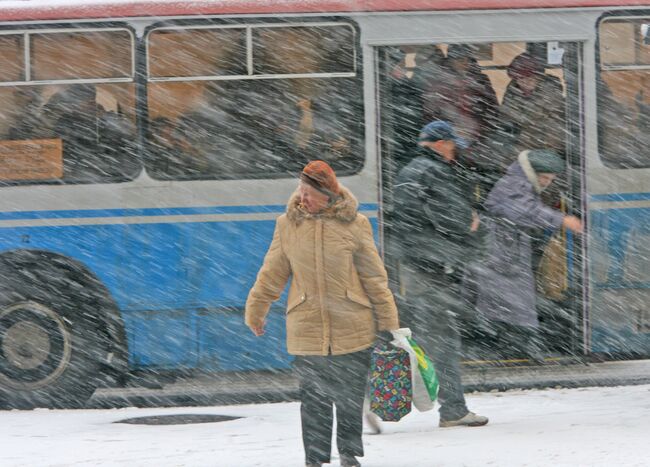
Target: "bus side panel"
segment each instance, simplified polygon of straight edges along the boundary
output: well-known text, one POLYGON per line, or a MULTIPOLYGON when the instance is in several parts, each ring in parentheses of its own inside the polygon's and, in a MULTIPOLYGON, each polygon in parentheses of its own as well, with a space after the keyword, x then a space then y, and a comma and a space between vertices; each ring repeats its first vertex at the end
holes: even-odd
POLYGON ((272 236, 274 221, 252 222, 191 222, 175 224, 83 225, 56 227, 31 227, 7 228, 2 230, 2 250, 29 248, 50 251, 77 260, 93 271, 109 290, 121 310, 128 342, 130 365, 134 368, 150 368, 167 369, 205 367, 209 369, 244 369, 285 367, 289 364, 284 344, 284 313, 272 313, 269 317, 269 334, 275 338, 254 339, 243 320, 243 306, 272 236), (239 347, 254 358, 232 351, 232 347, 239 347))
MULTIPOLYGON (((35 248, 54 252, 77 260, 93 271, 109 290, 121 310, 127 338, 130 366, 134 369, 182 369, 199 368, 212 371, 287 368, 291 360, 286 351, 286 335, 284 309, 286 294, 273 306, 267 320, 267 334, 257 339, 244 324, 243 307, 272 238, 275 222, 271 220, 243 221, 88 225, 3 228, 3 249, 35 248)), ((371 221, 376 237, 378 232, 377 218, 372 216, 371 221)))
POLYGON ((291 360, 286 351, 286 333, 284 307, 285 296, 273 306, 267 318, 266 333, 262 338, 256 338, 244 323, 243 310, 248 293, 254 282, 273 235, 275 221, 265 220, 220 222, 192 224, 187 227, 192 229, 194 261, 190 282, 196 290, 196 304, 199 308, 197 317, 198 329, 197 341, 199 346, 199 367, 206 370, 240 370, 287 368, 291 360))
POLYGON ((625 209, 607 209, 591 211, 591 241, 590 245, 591 307, 592 351, 612 354, 647 355, 650 348, 650 316, 647 305, 650 301, 650 218, 650 208, 627 208, 625 209))
POLYGON ((198 366, 202 369, 208 371, 237 371, 261 369, 281 369, 289 367, 291 359, 286 350, 285 306, 278 305, 272 307, 267 317, 264 336, 258 338, 243 324, 243 313, 241 309, 235 310, 207 311, 198 313, 198 340, 200 360, 198 366))

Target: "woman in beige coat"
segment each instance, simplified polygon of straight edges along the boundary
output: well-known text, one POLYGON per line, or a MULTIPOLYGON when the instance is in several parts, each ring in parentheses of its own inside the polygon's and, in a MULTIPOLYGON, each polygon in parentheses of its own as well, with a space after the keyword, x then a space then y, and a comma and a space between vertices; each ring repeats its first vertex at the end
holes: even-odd
POLYGON ((358 203, 352 193, 339 184, 331 167, 323 161, 312 161, 301 172, 299 189, 290 198, 286 213, 278 218, 273 239, 255 283, 249 294, 245 315, 246 323, 256 335, 263 335, 265 319, 271 303, 279 298, 287 283, 291 279, 286 316, 288 352, 295 355, 294 367, 300 380, 302 433, 307 466, 318 466, 330 462, 333 408, 336 404, 337 420, 337 444, 342 466, 359 466, 356 456, 363 456, 362 433, 362 408, 365 391, 371 348, 378 333, 398 329, 398 315, 393 297, 388 287, 385 269, 376 249, 369 220, 358 212, 358 203))

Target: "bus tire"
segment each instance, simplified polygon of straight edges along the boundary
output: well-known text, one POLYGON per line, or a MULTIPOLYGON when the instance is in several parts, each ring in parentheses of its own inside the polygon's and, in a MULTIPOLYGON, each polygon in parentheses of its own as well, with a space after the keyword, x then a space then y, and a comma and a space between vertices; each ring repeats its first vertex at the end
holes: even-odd
POLYGON ((71 408, 82 407, 92 395, 99 383, 101 347, 95 314, 88 306, 88 297, 80 297, 84 289, 63 271, 53 267, 43 267, 24 269, 5 265, 1 268, 0 293, 0 404, 7 408, 29 409, 37 407, 58 408, 71 408))

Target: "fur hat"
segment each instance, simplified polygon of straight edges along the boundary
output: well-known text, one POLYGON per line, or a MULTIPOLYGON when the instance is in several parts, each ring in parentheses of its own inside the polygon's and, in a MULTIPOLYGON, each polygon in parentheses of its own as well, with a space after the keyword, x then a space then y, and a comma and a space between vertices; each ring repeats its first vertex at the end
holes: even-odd
POLYGON ((316 160, 308 163, 304 168, 300 176, 300 180, 311 186, 320 192, 327 195, 332 199, 340 195, 340 187, 335 172, 326 162, 320 160, 316 160))
POLYGON ((548 173, 557 174, 563 172, 565 168, 565 164, 562 158, 558 154, 553 151, 544 149, 536 149, 528 151, 528 160, 535 173, 548 173))

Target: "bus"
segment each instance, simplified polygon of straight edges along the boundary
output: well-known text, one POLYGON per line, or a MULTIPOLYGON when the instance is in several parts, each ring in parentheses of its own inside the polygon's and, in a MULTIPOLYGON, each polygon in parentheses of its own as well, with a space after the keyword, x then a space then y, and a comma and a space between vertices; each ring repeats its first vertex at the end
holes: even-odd
MULTIPOLYGON (((392 282, 398 265, 391 245, 392 185, 411 138, 424 123, 407 91, 417 83, 445 82, 447 77, 439 66, 458 47, 471 50, 475 76, 489 87, 497 113, 504 106, 513 60, 523 54, 538 56, 559 97, 561 126, 557 132, 568 168, 556 194, 562 208, 585 219, 585 236, 560 235, 559 290, 540 295, 540 318, 545 339, 560 357, 599 356, 610 358, 648 357, 650 353, 650 144, 650 3, 646 0, 434 0, 332 0, 323 2, 206 0, 200 2, 59 0, 49 5, 35 0, 0 3, 0 402, 6 407, 74 407, 82 405, 98 387, 123 385, 130 375, 141 373, 221 372, 287 369, 291 362, 284 346, 284 300, 272 307, 265 337, 256 339, 243 323, 243 306, 272 235, 275 218, 283 212, 304 162, 316 158, 328 161, 360 201, 360 211, 371 219, 392 282)), ((477 332, 465 332, 466 364, 500 363, 477 332)), ((509 143, 490 138, 489 153, 509 143)))

